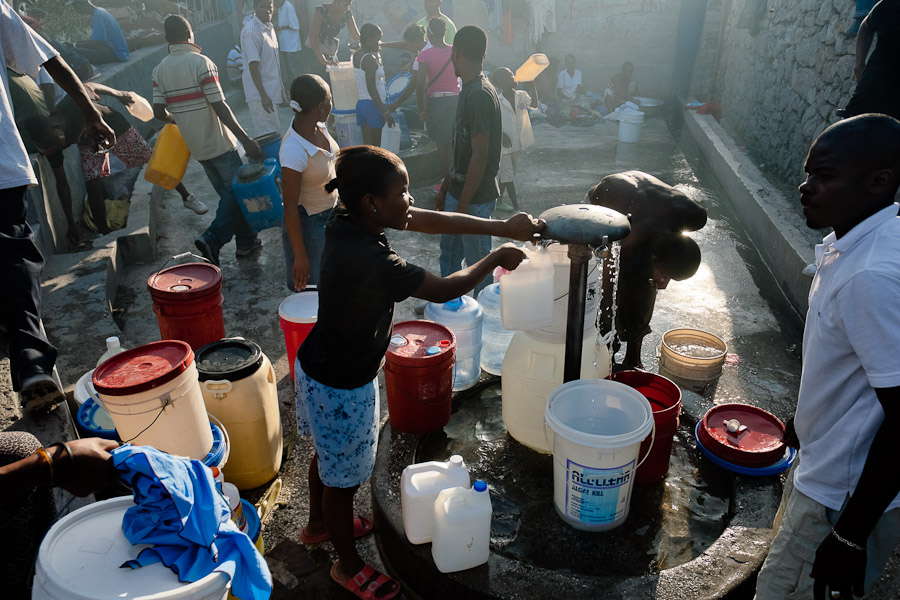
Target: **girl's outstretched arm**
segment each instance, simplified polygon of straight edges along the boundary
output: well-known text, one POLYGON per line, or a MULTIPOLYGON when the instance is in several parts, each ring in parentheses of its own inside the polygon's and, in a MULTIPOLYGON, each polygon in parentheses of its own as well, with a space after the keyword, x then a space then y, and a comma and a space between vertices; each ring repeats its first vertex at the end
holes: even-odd
POLYGON ((510 242, 494 250, 485 257, 473 265, 442 278, 428 272, 423 283, 412 296, 432 302, 442 303, 458 297, 473 289, 480 281, 498 266, 508 270, 514 270, 525 257, 525 253, 510 242))
POLYGON ((464 234, 489 235, 522 241, 533 241, 547 225, 543 220, 537 219, 526 213, 521 212, 514 215, 505 220, 487 219, 460 213, 436 211, 411 207, 407 229, 430 234, 464 234))

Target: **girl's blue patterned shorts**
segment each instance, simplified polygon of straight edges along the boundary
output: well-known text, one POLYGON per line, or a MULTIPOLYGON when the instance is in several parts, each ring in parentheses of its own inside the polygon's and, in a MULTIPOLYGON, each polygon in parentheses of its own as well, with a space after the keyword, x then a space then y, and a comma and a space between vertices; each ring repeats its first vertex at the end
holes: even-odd
POLYGON ((376 377, 371 383, 350 390, 334 388, 320 383, 307 375, 301 368, 300 361, 295 361, 295 394, 298 432, 302 435, 311 435, 318 457, 318 471, 322 483, 328 487, 347 488, 360 485, 370 478, 375 462, 378 432, 379 390, 376 377))

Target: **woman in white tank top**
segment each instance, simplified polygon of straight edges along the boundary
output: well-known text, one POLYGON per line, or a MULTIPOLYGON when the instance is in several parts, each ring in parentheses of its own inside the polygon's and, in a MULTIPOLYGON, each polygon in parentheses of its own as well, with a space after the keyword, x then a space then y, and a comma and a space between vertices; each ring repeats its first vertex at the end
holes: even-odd
POLYGON ((361 129, 364 143, 368 145, 381 146, 381 130, 385 123, 395 126, 390 113, 394 106, 385 106, 385 76, 380 54, 382 31, 376 24, 366 23, 360 29, 360 49, 355 52, 352 58, 355 77, 359 93, 359 99, 356 106, 356 120, 361 129))

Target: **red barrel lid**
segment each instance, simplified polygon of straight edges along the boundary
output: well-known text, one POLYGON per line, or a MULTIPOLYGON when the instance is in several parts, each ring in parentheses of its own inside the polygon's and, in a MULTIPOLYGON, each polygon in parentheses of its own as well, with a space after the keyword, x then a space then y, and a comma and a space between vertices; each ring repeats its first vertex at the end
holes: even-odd
POLYGON ((219 268, 209 263, 186 263, 164 269, 150 276, 147 283, 152 296, 170 299, 184 300, 197 295, 203 295, 214 292, 221 287, 222 274, 219 268))
POLYGON ((92 376, 92 382, 99 393, 114 396, 125 396, 150 390, 176 378, 186 370, 194 361, 193 351, 187 343, 177 340, 165 340, 151 343, 124 351, 110 358, 97 367, 92 376))
POLYGON ((784 425, 775 415, 763 409, 750 405, 738 403, 729 403, 715 406, 708 411, 700 423, 704 445, 715 455, 741 466, 771 464, 784 455, 784 425))
POLYGON ((425 366, 441 362, 455 355, 456 341, 453 331, 442 325, 431 321, 421 320, 396 323, 393 328, 393 334, 386 355, 386 361, 397 365, 414 366, 425 366))

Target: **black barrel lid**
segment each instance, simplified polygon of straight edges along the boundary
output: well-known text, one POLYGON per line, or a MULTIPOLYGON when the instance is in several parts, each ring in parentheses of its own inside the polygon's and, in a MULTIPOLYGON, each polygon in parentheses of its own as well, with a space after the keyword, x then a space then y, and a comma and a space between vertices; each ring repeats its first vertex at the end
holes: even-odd
POLYGON ((206 345, 199 349, 196 354, 196 362, 200 381, 215 380, 221 380, 236 381, 253 375, 261 366, 263 359, 263 354, 260 347, 256 343, 240 338, 225 338, 206 345))

